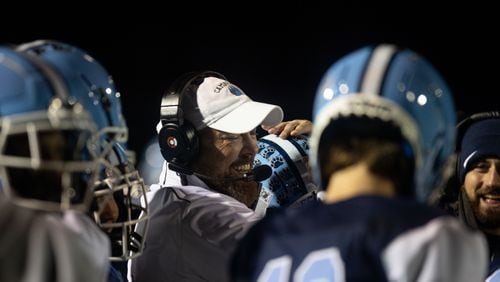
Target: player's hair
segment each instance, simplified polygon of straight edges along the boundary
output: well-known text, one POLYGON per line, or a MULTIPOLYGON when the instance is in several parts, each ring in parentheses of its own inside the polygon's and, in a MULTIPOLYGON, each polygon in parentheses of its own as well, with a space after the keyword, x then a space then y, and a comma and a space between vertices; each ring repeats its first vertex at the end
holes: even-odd
POLYGON ((407 157, 402 146, 396 142, 382 138, 374 137, 347 136, 336 138, 332 141, 326 152, 319 153, 321 170, 322 175, 331 175, 338 171, 355 164, 364 163, 367 165, 369 171, 375 175, 381 177, 386 178, 394 184, 396 194, 400 196, 409 196, 413 194, 414 162, 407 157))

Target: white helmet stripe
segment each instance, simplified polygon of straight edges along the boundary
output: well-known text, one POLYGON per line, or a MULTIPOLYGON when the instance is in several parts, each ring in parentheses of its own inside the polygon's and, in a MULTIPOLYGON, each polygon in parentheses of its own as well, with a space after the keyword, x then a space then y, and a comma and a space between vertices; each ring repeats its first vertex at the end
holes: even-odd
POLYGON ((363 78, 361 87, 360 92, 362 93, 379 95, 381 86, 385 75, 386 71, 393 56, 397 50, 394 45, 383 44, 376 47, 373 51, 372 55, 368 64, 363 78))

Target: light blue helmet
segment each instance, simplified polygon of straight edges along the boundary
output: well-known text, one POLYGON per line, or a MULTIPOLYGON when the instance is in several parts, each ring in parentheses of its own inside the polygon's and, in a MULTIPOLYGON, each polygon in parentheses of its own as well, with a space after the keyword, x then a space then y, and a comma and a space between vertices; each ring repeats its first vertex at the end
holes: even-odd
POLYGON ((322 177, 317 166, 317 150, 325 130, 335 120, 350 117, 372 117, 393 123, 399 128, 416 162, 415 191, 418 198, 423 201, 429 201, 435 188, 441 185, 444 180, 443 176, 450 164, 450 160, 454 150, 456 117, 452 94, 448 86, 436 69, 425 59, 411 50, 398 48, 392 45, 380 45, 361 48, 341 58, 328 69, 321 81, 315 97, 313 112, 314 127, 311 142, 313 164, 313 170, 316 174, 315 178, 319 181, 322 177))
MULTIPOLYGON (((25 43, 17 47, 18 51, 24 52, 39 56, 55 67, 56 71, 60 73, 69 84, 68 87, 72 97, 78 100, 93 116, 99 129, 113 129, 117 132, 125 132, 120 135, 127 134, 127 129, 125 120, 122 114, 122 107, 120 99, 120 94, 117 90, 112 78, 104 67, 85 51, 77 47, 62 42, 46 40, 38 40, 31 42, 25 43)), ((126 136, 119 136, 120 140, 128 138, 126 136)))
POLYGON ((93 183, 96 179, 99 168, 98 157, 100 153, 92 142, 97 135, 96 126, 92 118, 81 105, 70 99, 65 82, 51 66, 35 56, 18 52, 6 47, 0 47, 0 178, 2 182, 2 192, 16 204, 35 209, 57 211, 71 209, 87 211, 92 198, 93 183))
POLYGON ((138 164, 138 168, 140 172, 144 179, 145 183, 149 185, 157 183, 160 175, 162 171, 164 160, 158 143, 158 139, 155 135, 154 137, 150 139, 144 147, 142 151, 142 157, 138 164))
POLYGON ((148 213, 145 186, 142 178, 134 166, 134 162, 130 160, 130 155, 126 149, 128 138, 128 129, 122 113, 120 94, 116 89, 113 79, 104 67, 86 52, 74 46, 62 42, 40 40, 19 45, 18 50, 29 54, 36 55, 45 61, 61 74, 68 86, 71 99, 79 102, 93 117, 97 124, 99 132, 99 141, 96 145, 102 152, 101 158, 102 168, 100 179, 96 183, 95 197, 113 196, 120 210, 118 221, 114 222, 101 222, 99 216, 94 217, 99 226, 105 230, 114 229, 111 233, 113 250, 112 260, 126 260, 140 255, 143 249, 143 238, 138 238, 139 235, 134 232, 134 225, 141 221, 145 221, 147 227, 148 213), (143 214, 140 218, 136 218, 139 214, 143 214))
POLYGON ((258 139, 258 152, 254 159, 254 166, 267 165, 272 168, 272 175, 265 180, 261 181, 261 191, 259 200, 256 209, 269 208, 284 208, 298 206, 308 200, 316 199, 317 186, 312 181, 312 176, 309 167, 309 148, 307 136, 290 137, 287 139, 283 139, 275 135, 271 134, 258 139))

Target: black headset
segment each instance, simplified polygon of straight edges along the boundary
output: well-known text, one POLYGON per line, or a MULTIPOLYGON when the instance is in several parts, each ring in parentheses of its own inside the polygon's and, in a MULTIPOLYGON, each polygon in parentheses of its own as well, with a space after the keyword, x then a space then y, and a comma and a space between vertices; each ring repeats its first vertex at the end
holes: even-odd
POLYGON ((199 86, 206 77, 216 77, 222 79, 227 80, 222 74, 212 71, 203 71, 201 72, 192 72, 184 74, 174 81, 167 91, 163 94, 160 111, 160 121, 162 125, 158 135, 158 140, 162 156, 166 161, 184 166, 188 165, 197 155, 199 150, 199 139, 196 129, 189 121, 185 120, 183 113, 183 101, 185 94, 191 91, 196 92, 199 86))

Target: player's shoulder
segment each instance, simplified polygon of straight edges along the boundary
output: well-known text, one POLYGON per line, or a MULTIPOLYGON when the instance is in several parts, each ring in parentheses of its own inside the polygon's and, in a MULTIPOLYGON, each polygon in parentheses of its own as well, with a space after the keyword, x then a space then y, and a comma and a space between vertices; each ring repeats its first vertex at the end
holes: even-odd
POLYGON ((422 204, 410 199, 400 199, 371 196, 365 196, 361 197, 357 197, 331 204, 326 204, 319 202, 315 202, 296 209, 283 209, 270 213, 252 229, 261 230, 256 232, 270 233, 274 236, 286 236, 291 233, 310 232, 313 230, 319 230, 343 228, 351 228, 357 226, 357 231, 362 227, 366 229, 371 226, 383 224, 389 228, 380 229, 380 236, 394 237, 399 233, 412 229, 425 224, 435 218, 446 216, 446 214, 439 209, 422 204))

